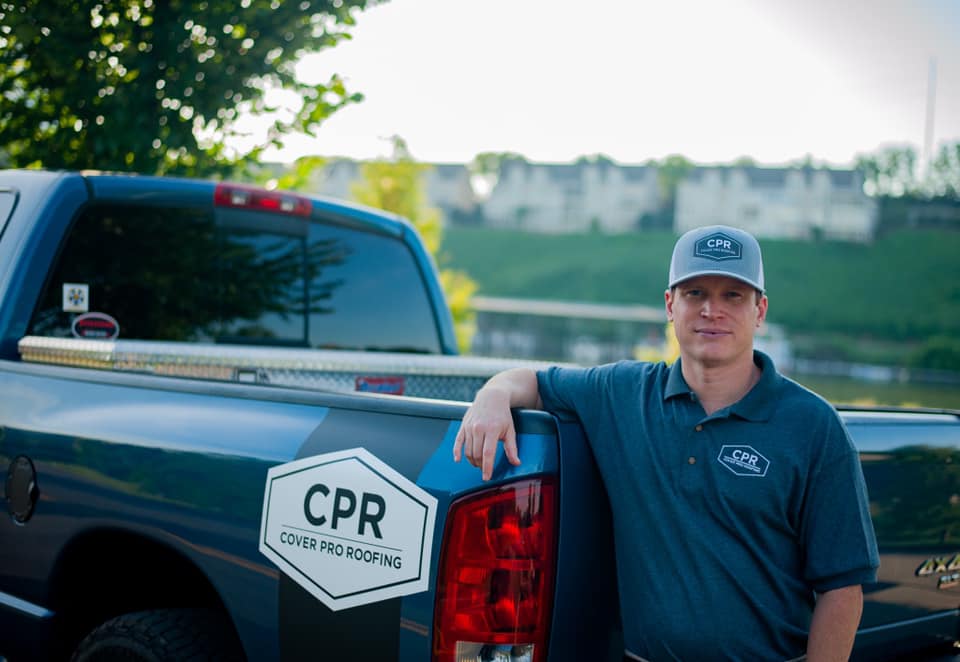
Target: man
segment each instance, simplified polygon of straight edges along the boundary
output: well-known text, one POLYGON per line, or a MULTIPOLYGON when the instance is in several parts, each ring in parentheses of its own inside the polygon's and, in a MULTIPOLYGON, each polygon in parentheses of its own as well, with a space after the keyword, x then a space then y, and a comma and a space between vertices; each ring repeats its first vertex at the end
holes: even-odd
POLYGON ((680 345, 680 358, 673 366, 627 361, 586 369, 553 367, 539 372, 519 368, 496 375, 480 390, 465 417, 454 446, 454 460, 464 455, 489 480, 499 439, 511 464, 520 464, 510 408, 519 407, 573 412, 583 424, 611 502, 626 659, 655 660, 807 660, 811 661, 848 659, 862 611, 862 583, 874 581, 879 562, 859 458, 842 422, 830 404, 778 373, 768 356, 753 350, 753 335, 767 315, 760 245, 749 233, 725 225, 693 229, 676 241, 664 303, 680 345))

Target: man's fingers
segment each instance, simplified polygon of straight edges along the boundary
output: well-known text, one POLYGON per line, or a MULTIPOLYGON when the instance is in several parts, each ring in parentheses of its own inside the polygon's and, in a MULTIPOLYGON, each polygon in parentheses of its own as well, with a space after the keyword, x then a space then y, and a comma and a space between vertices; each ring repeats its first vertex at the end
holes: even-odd
POLYGON ((502 439, 504 443, 504 450, 508 460, 514 466, 520 465, 515 429, 510 418, 501 425, 491 425, 489 421, 472 420, 472 416, 468 415, 461 424, 454 441, 453 458, 458 462, 465 456, 471 465, 481 469, 483 480, 489 480, 492 476, 496 457, 497 445, 502 439))
POLYGON ((482 449, 482 438, 476 434, 472 434, 470 438, 468 458, 472 466, 477 467, 481 467, 482 449))
POLYGON ((518 452, 515 429, 512 425, 506 429, 503 437, 504 445, 504 450, 509 462, 515 466, 519 466, 521 464, 518 452))
POLYGON ((461 459, 461 452, 465 441, 464 434, 464 429, 462 424, 456 436, 454 445, 453 450, 453 457, 455 462, 459 462, 461 459))
POLYGON ((485 436, 482 443, 482 464, 481 468, 483 480, 488 480, 492 477, 492 472, 496 455, 497 445, 499 441, 499 435, 492 433, 485 436))

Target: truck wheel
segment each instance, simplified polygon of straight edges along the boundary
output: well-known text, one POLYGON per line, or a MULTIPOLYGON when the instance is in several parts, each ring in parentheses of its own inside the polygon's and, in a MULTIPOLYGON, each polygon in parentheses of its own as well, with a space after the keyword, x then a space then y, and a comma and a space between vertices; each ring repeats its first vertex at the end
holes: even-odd
POLYGON ((89 633, 82 641, 72 657, 72 662, 166 662, 174 660, 188 662, 216 661, 231 662, 245 659, 231 627, 223 616, 211 609, 163 609, 125 614, 108 620, 89 633))

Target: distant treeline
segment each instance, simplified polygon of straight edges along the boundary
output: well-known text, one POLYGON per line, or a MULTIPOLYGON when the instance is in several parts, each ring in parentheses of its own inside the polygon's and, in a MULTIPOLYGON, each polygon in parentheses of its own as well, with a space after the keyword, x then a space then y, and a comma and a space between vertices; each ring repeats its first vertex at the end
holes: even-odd
MULTIPOLYGON (((887 231, 871 244, 826 241, 808 242, 762 239, 768 292, 771 300, 769 321, 785 326, 789 333, 844 337, 854 342, 902 343, 911 348, 911 356, 902 356, 902 363, 931 368, 960 369, 960 231, 918 230, 887 231)), ((449 228, 441 253, 441 260, 468 273, 479 283, 481 295, 661 305, 674 235, 669 232, 647 232, 612 235, 597 234, 551 235, 469 228, 449 228)))

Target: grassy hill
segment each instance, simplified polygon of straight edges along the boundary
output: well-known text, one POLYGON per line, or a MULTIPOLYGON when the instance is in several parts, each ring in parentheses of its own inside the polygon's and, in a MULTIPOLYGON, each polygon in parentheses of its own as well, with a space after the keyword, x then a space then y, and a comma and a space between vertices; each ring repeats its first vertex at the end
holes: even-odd
MULTIPOLYGON (((844 345, 854 353, 878 346, 881 355, 891 347, 923 345, 938 337, 940 345, 953 343, 960 353, 960 235, 949 231, 904 231, 889 234, 868 245, 832 241, 810 242, 763 240, 767 289, 771 300, 769 321, 784 325, 791 334, 816 336, 822 342, 844 345)), ((456 227, 446 229, 440 264, 465 270, 480 284, 480 292, 485 295, 661 305, 674 238, 672 233, 545 235, 511 231, 456 227)))

